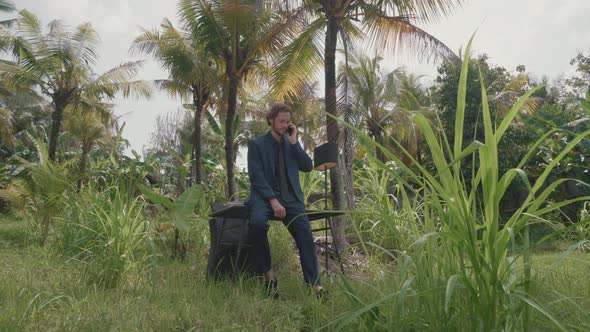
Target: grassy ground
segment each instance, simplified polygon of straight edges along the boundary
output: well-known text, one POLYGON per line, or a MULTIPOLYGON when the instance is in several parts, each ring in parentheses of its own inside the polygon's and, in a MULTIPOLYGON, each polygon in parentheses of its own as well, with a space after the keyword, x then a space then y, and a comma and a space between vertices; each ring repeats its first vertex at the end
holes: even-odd
MULTIPOLYGON (((91 330, 96 331, 119 330, 165 331, 172 330, 287 331, 315 330, 330 319, 346 311, 347 307, 340 305, 341 296, 335 291, 331 301, 323 303, 311 296, 301 280, 297 265, 287 265, 278 270, 282 298, 277 301, 268 300, 261 290, 259 280, 251 279, 211 282, 205 282, 206 254, 190 252, 184 261, 163 259, 158 267, 157 280, 153 287, 148 280, 140 279, 128 281, 117 289, 107 290, 90 286, 80 282, 80 262, 69 261, 33 244, 27 240, 26 226, 21 222, 0 220, 0 330, 91 330)), ((324 283, 333 290, 338 287, 330 280, 325 278, 324 283)))
MULTIPOLYGON (((107 290, 87 285, 81 281, 79 263, 54 255, 50 249, 40 248, 27 238, 27 229, 25 223, 0 219, 0 331, 28 330, 45 331, 75 330, 80 331, 170 331, 209 330, 232 331, 310 331, 319 329, 335 318, 350 316, 357 307, 347 297, 341 284, 337 279, 324 278, 324 284, 331 290, 331 299, 325 304, 309 295, 301 280, 297 261, 279 263, 278 274, 280 278, 282 297, 279 301, 268 300, 261 291, 259 280, 243 279, 233 282, 229 281, 205 282, 206 253, 190 251, 185 261, 161 260, 155 283, 141 278, 131 278, 118 288, 107 290)), ((578 330, 590 329, 590 314, 580 315, 580 311, 590 313, 590 259, 587 254, 577 253, 562 261, 562 265, 554 266, 561 253, 541 253, 535 255, 535 275, 534 296, 543 303, 550 303, 550 309, 559 320, 578 330)), ((361 302, 368 302, 379 298, 378 292, 386 293, 391 280, 386 277, 369 282, 353 281, 352 285, 361 302)), ((535 316, 535 330, 554 330, 547 320, 535 316)), ((288 248, 276 248, 279 262, 289 260, 288 248)), ((344 327, 345 330, 365 330, 367 325, 353 323, 344 327)), ((374 330, 387 330, 387 326, 374 326, 374 330)), ((330 325, 325 330, 334 330, 336 325, 330 325)), ((408 314, 419 315, 410 308, 408 314)), ((387 306, 380 313, 387 315, 387 306)))

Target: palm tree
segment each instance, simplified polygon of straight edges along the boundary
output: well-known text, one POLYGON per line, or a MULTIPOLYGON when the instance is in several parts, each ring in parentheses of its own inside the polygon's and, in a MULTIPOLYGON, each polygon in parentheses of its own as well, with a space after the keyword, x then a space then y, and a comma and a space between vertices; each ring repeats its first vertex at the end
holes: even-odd
MULTIPOLYGON (((366 40, 369 47, 382 51, 389 52, 404 45, 423 56, 433 55, 454 56, 453 52, 440 41, 417 26, 416 22, 428 22, 438 17, 447 15, 452 8, 460 4, 462 0, 417 0, 413 1, 397 0, 304 0, 300 1, 289 1, 295 5, 306 9, 312 19, 305 31, 298 36, 284 52, 275 75, 276 86, 275 95, 279 97, 294 93, 307 79, 317 65, 322 63, 320 48, 323 40, 324 51, 323 55, 325 92, 326 124, 327 141, 338 143, 340 138, 340 132, 336 119, 338 115, 337 108, 336 53, 338 34, 346 47, 350 40, 366 40)), ((331 174, 334 209, 344 209, 341 177, 341 171, 338 166, 331 174)), ((343 218, 336 220, 335 240, 342 248, 345 244, 343 218)))
POLYGON ((49 121, 50 106, 45 99, 33 90, 27 89, 16 90, 7 88, 3 82, 0 82, 0 159, 6 160, 11 156, 18 154, 25 153, 21 157, 36 153, 28 136, 41 137, 45 136, 45 128, 49 126, 49 121))
MULTIPOLYGON (((363 54, 354 53, 349 56, 350 64, 348 68, 341 62, 339 80, 343 80, 345 76, 351 82, 351 87, 348 92, 353 100, 353 113, 360 115, 364 118, 364 124, 371 138, 385 147, 396 149, 397 143, 392 143, 392 139, 399 143, 402 149, 400 159, 410 165, 412 160, 420 159, 419 144, 422 138, 420 131, 414 123, 413 118, 416 113, 421 113, 434 122, 432 110, 429 106, 425 92, 419 81, 421 77, 413 74, 408 74, 403 68, 399 68, 387 74, 383 74, 380 69, 381 57, 370 58, 363 54)), ((378 160, 385 162, 385 157, 380 149, 376 148, 375 153, 378 160)))
POLYGON ((179 4, 179 12, 181 21, 184 25, 186 30, 194 33, 194 39, 197 44, 202 45, 205 52, 210 58, 217 62, 217 66, 221 68, 223 81, 221 110, 225 117, 225 152, 227 179, 227 194, 229 199, 235 199, 234 162, 235 158, 234 131, 238 91, 240 86, 247 76, 256 74, 258 67, 264 65, 265 58, 281 49, 284 42, 290 38, 289 31, 305 13, 301 10, 284 17, 273 15, 257 0, 214 0, 210 1, 200 0, 181 0, 179 4))
MULTIPOLYGON (((423 164, 422 158, 423 152, 420 147, 425 144, 424 136, 420 128, 414 120, 415 116, 419 113, 429 120, 433 129, 441 129, 436 118, 436 111, 431 104, 426 92, 419 81, 421 77, 413 74, 408 74, 404 69, 397 69, 390 77, 392 83, 395 87, 393 96, 394 104, 392 119, 389 129, 389 137, 395 139, 397 143, 389 145, 395 149, 400 150, 401 155, 400 158, 406 165, 411 166, 415 160, 420 164, 423 164)), ((385 142, 386 147, 389 144, 385 142)))
POLYGON ((85 176, 88 160, 88 156, 95 144, 101 142, 107 142, 111 140, 110 129, 114 127, 114 123, 115 119, 112 113, 112 105, 96 103, 97 110, 79 110, 72 108, 68 108, 66 112, 65 127, 69 135, 80 143, 81 152, 78 170, 78 179, 77 188, 80 189, 85 180, 85 176))
MULTIPOLYGON (((392 110, 396 88, 391 78, 395 72, 383 75, 379 66, 382 58, 378 56, 371 58, 363 54, 357 53, 349 55, 350 66, 348 67, 341 63, 339 81, 346 79, 351 83, 349 93, 354 101, 352 104, 353 112, 362 116, 370 136, 378 143, 383 145, 385 129, 391 118, 392 110)), ((384 155, 380 149, 376 148, 375 153, 378 160, 385 161, 384 155)))
POLYGON ((0 62, 0 74, 6 85, 21 88, 36 89, 49 98, 53 107, 51 129, 49 139, 49 160, 55 160, 57 146, 66 107, 87 107, 92 101, 112 100, 118 92, 122 92, 125 98, 132 94, 138 97, 150 97, 152 87, 143 81, 131 81, 142 62, 132 62, 124 63, 98 76, 93 73, 91 67, 97 59, 96 48, 99 36, 89 23, 84 23, 78 26, 72 31, 68 31, 62 21, 54 20, 48 24, 48 32, 43 34, 40 20, 35 15, 25 10, 21 10, 15 24, 15 30, 4 36, 2 43, 11 45, 11 54, 15 62, 0 62))
MULTIPOLYGON (((202 180, 201 139, 201 130, 202 114, 213 101, 214 89, 218 79, 218 72, 212 61, 206 57, 199 44, 194 38, 197 32, 189 30, 177 30, 168 19, 164 19, 160 26, 161 30, 155 29, 150 31, 144 29, 142 34, 133 41, 131 50, 152 55, 169 73, 169 79, 156 81, 158 86, 173 96, 177 96, 184 100, 192 100, 192 107, 194 114, 193 156, 195 160, 194 173, 195 183, 200 184, 202 180)), ((195 28, 197 25, 186 25, 187 28, 195 28)))

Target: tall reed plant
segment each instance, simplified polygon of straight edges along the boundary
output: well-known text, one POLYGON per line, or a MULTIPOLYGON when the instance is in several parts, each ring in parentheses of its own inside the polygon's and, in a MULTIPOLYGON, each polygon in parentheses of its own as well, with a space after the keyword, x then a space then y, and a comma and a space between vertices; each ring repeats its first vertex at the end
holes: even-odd
MULTIPOLYGON (((356 301, 358 309, 352 314, 331 322, 328 326, 337 324, 341 327, 354 322, 366 322, 355 318, 370 316, 377 320, 388 320, 392 328, 411 329, 493 331, 498 330, 527 330, 531 327, 530 311, 535 310, 552 322, 555 328, 565 330, 564 326, 530 293, 531 273, 531 244, 528 237, 529 224, 571 203, 590 199, 586 196, 555 203, 548 205, 548 197, 559 184, 572 179, 561 179, 548 183, 549 175, 563 157, 581 141, 589 137, 590 131, 582 133, 571 140, 560 153, 543 171, 534 183, 530 182, 523 168, 529 158, 552 132, 539 139, 530 151, 517 166, 503 174, 498 173, 498 145, 504 134, 530 96, 541 87, 534 88, 521 97, 497 126, 491 118, 485 86, 481 83, 482 103, 482 114, 485 131, 484 141, 464 144, 463 132, 468 66, 471 40, 465 51, 458 91, 453 149, 445 137, 437 135, 430 122, 421 114, 416 114, 414 120, 423 134, 433 159, 435 171, 431 172, 417 162, 399 145, 400 150, 416 164, 415 168, 405 167, 403 161, 375 141, 370 142, 402 168, 409 178, 399 176, 398 172, 390 172, 400 184, 399 194, 403 197, 403 215, 412 231, 414 242, 397 256, 398 275, 389 292, 383 293, 381 298, 371 303, 356 301), (509 186, 518 177, 527 185, 528 195, 522 204, 503 225, 500 215, 500 203, 509 186), (464 179, 461 161, 467 158, 477 158, 478 162, 472 179, 464 179), (418 188, 414 194, 422 199, 422 204, 413 204, 408 198, 408 188, 418 188), (388 315, 376 315, 374 309, 386 305, 391 306, 388 315), (516 238, 522 238, 524 249, 516 251, 516 238)), ((356 299, 363 297, 347 286, 348 297, 356 299)), ((368 140, 367 136, 349 124, 344 124, 368 140)), ((392 212, 391 222, 396 222, 397 216, 392 212)), ((363 328, 370 329, 365 323, 363 328)))
POLYGON ((400 186, 396 179, 399 175, 399 169, 394 163, 383 163, 375 158, 370 158, 366 166, 355 173, 355 189, 362 193, 357 206, 357 210, 354 215, 353 221, 361 236, 372 245, 378 245, 377 252, 385 249, 391 252, 398 252, 410 244, 411 236, 407 233, 413 231, 408 223, 410 219, 405 216, 405 212, 401 207, 403 203, 403 197, 399 196, 400 186))
POLYGON ((151 228, 150 223, 144 216, 144 201, 139 197, 135 197, 126 189, 116 186, 110 187, 103 191, 99 191, 89 185, 80 193, 70 198, 62 222, 62 238, 61 247, 63 252, 77 260, 83 264, 83 278, 90 284, 94 284, 107 288, 117 287, 122 281, 138 281, 143 279, 143 274, 150 266, 154 253, 150 232, 151 228))

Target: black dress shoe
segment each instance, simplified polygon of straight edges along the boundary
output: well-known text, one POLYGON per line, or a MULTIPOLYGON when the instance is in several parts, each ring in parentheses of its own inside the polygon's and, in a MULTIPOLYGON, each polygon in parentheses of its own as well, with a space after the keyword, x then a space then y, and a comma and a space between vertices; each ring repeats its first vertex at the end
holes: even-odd
POLYGON ((319 288, 321 289, 314 289, 316 297, 323 302, 325 302, 327 301, 329 297, 329 293, 327 289, 323 288, 319 288))
POLYGON ((276 299, 280 298, 279 297, 278 288, 278 283, 276 279, 271 279, 273 280, 266 281, 265 284, 265 289, 269 298, 276 299))

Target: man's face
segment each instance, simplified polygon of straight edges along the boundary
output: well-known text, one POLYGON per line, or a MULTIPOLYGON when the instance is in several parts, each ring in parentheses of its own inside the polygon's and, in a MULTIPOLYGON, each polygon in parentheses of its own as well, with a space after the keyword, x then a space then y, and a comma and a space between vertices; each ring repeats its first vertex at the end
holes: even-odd
POLYGON ((285 134, 287 129, 291 123, 291 114, 288 112, 279 112, 276 118, 272 121, 271 126, 272 130, 276 133, 280 135, 281 135, 285 134))

